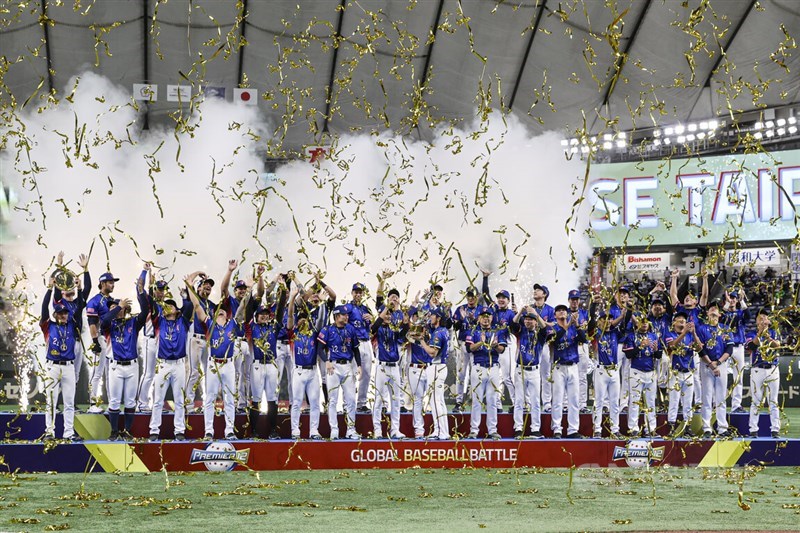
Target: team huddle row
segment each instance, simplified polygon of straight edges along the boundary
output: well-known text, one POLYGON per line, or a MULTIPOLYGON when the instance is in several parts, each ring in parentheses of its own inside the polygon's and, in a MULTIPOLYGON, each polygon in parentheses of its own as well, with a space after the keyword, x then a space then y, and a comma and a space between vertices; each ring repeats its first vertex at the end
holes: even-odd
POLYGON ((657 388, 669 396, 668 420, 675 436, 690 436, 689 422, 695 402, 701 404, 704 437, 712 437, 712 411, 716 411, 716 434, 728 436, 727 412, 728 376, 733 377, 731 409, 740 411, 745 348, 752 354, 750 432, 757 433, 758 408, 765 398, 769 405, 773 437, 779 432, 777 338, 766 313, 758 313, 756 331, 747 332, 748 310, 740 292, 725 293, 725 302, 708 302, 706 280, 699 300, 690 293, 679 303, 675 271, 668 295, 663 284, 656 285, 647 311, 632 310, 628 288, 621 285, 607 303, 596 291, 585 309, 579 291, 569 292, 569 305, 548 306, 549 289, 536 283, 531 304, 518 309, 506 289, 491 295, 488 270, 484 272, 482 289, 467 288, 464 303, 453 309, 443 300, 443 287, 435 284, 406 308, 397 289, 384 290, 389 271, 378 277, 374 314, 365 303, 366 286, 354 283, 349 303, 336 306, 336 294, 318 275, 304 288, 290 271, 267 283, 260 265, 251 283, 238 279, 229 290, 238 262, 231 260, 221 284, 219 305, 209 300, 216 282, 200 271, 184 277, 180 306, 147 263, 136 282, 139 313, 132 314, 132 301, 112 298, 116 278, 110 272, 99 276, 98 293, 89 300, 88 257, 79 256, 84 278, 74 287, 56 288, 52 277, 42 304, 41 326, 47 343, 43 372, 47 407, 46 439, 54 437, 56 403, 60 392, 64 405, 64 437, 78 440, 73 427, 75 389, 84 356, 90 357, 92 412, 101 412, 101 380, 105 375, 113 440, 130 430, 136 410, 151 410, 150 440, 160 439, 163 407, 168 387, 173 392, 175 439, 184 440, 186 408, 199 393, 203 401, 206 438, 214 438, 215 399, 222 395, 226 439, 233 439, 235 410, 249 405, 250 434, 255 437, 262 398, 266 397, 270 437, 277 437, 278 385, 284 370, 290 375, 291 436, 300 438, 300 415, 305 399, 309 408, 308 436, 318 440, 320 410, 326 404, 331 438, 340 438, 337 408, 341 394, 345 415, 344 438, 356 438, 355 413, 372 413, 374 438, 383 438, 384 411, 388 412, 388 437, 405 438, 400 429, 401 405, 413 413, 414 438, 451 439, 445 395, 448 357, 456 357, 457 387, 455 413, 471 400, 470 437, 477 439, 484 410, 488 437, 498 439, 497 414, 506 388, 513 403, 515 437, 541 438, 541 413, 551 412, 553 437, 561 437, 565 406, 568 438, 578 438, 579 414, 587 405, 586 375, 594 365, 594 437, 600 437, 605 426, 612 437, 620 438, 619 413, 627 408, 629 436, 655 433, 657 388), (425 427, 423 415, 426 404, 432 413, 432 427, 425 427), (91 342, 83 342, 84 308, 91 342), (124 430, 119 429, 120 408, 124 408, 124 430), (640 429, 640 411, 644 411, 644 427, 640 429), (685 424, 677 424, 680 409, 685 424))

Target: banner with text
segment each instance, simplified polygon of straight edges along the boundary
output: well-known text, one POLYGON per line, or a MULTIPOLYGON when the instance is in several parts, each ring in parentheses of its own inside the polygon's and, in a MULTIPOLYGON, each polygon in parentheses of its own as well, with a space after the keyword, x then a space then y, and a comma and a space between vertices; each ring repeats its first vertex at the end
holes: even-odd
POLYGON ((795 224, 796 206, 800 206, 800 149, 759 154, 737 155, 593 165, 587 196, 592 208, 591 221, 592 244, 597 248, 604 247, 727 243, 730 248, 736 241, 772 241, 793 239, 797 233, 795 224))
POLYGON ((649 254, 625 254, 621 256, 621 271, 661 271, 670 266, 670 253, 651 253, 649 254))

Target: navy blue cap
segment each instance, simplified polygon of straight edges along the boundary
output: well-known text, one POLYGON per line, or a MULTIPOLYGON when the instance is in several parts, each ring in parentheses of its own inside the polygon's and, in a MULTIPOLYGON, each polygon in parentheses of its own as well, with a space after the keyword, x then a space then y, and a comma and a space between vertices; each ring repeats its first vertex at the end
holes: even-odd
POLYGON ((488 315, 492 315, 494 314, 491 308, 487 306, 480 306, 477 311, 477 315, 475 316, 488 315))
POLYGON ((246 282, 244 280, 240 279, 241 280, 237 280, 234 286, 235 289, 243 288, 247 288, 248 287, 246 282))
POLYGON ((604 311, 600 311, 599 313, 598 311, 597 318, 598 320, 603 318, 607 318, 608 316, 608 314, 604 311))
POLYGON ((688 314, 684 311, 677 311, 673 316, 673 320, 678 318, 682 317, 687 320, 689 319, 688 314))
POLYGON ((654 297, 651 301, 651 305, 659 304, 664 305, 665 305, 665 302, 663 298, 658 296, 656 297, 654 297))
POLYGON ((444 318, 445 314, 444 310, 440 307, 430 310, 429 314, 440 318, 444 318))
POLYGON ((177 309, 178 307, 176 301, 173 299, 166 299, 164 302, 165 305, 170 305, 173 307, 177 309))
POLYGON ((363 291, 365 290, 365 286, 364 284, 359 282, 352 285, 352 291, 363 291))
POLYGON ((769 316, 769 310, 765 307, 761 307, 763 308, 760 308, 756 316, 761 315, 769 316))
POLYGON ((626 285, 620 285, 617 290, 617 292, 621 292, 630 293, 630 288, 626 285))
POLYGON ((209 278, 202 278, 197 284, 198 288, 205 284, 210 284, 211 288, 215 285, 215 281, 213 279, 209 278))
POLYGON ((710 307, 715 307, 720 310, 721 310, 723 306, 722 305, 718 300, 712 300, 707 303, 706 308, 707 309, 712 308, 710 307))
POLYGON ((436 283, 434 283, 433 285, 432 283, 431 289, 435 291, 442 291, 444 290, 442 286, 440 284, 436 283))
POLYGON ((580 291, 578 290, 570 290, 568 294, 568 299, 580 299, 581 295, 580 291))
POLYGON ((162 290, 166 288, 168 284, 167 281, 163 280, 157 280, 155 283, 155 287, 160 290, 162 290))
POLYGON ((536 319, 536 314, 532 312, 528 312, 523 315, 524 320, 525 319, 536 319))
POLYGON ((566 305, 562 304, 555 305, 554 312, 562 311, 560 310, 567 311, 568 311, 568 307, 566 305))
POLYGON ((66 306, 60 303, 56 303, 54 306, 54 313, 56 314, 65 312, 69 312, 66 306))
POLYGON ((343 314, 345 315, 349 315, 349 313, 347 307, 343 305, 339 305, 341 306, 336 306, 333 311, 333 315, 339 315, 343 314))
POLYGON ((387 296, 390 296, 395 295, 399 297, 400 295, 399 291, 395 288, 393 288, 388 291, 387 296))
POLYGON ((264 314, 268 314, 272 311, 269 308, 262 305, 263 306, 259 306, 257 310, 255 311, 254 315, 264 314))
POLYGON ((468 287, 465 292, 465 295, 468 297, 472 297, 476 296, 476 292, 474 288, 472 287, 468 287))
POLYGON ((119 278, 115 278, 112 273, 108 272, 103 274, 99 277, 99 282, 114 281, 119 281, 119 278))
POLYGON ((538 284, 534 284, 534 289, 539 289, 543 291, 545 295, 545 299, 549 298, 549 294, 550 294, 549 290, 546 286, 536 283, 538 284))
POLYGON ((510 299, 510 293, 506 290, 500 290, 496 295, 496 297, 503 297, 507 299, 510 299))

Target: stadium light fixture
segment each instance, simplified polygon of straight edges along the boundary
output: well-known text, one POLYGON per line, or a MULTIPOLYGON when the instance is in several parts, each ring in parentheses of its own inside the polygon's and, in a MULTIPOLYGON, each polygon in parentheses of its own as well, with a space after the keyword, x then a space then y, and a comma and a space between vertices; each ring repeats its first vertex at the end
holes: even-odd
POLYGON ((613 139, 613 134, 607 133, 603 135, 603 140, 606 141, 612 141, 613 139))
POLYGON ((772 138, 774 135, 774 131, 770 129, 766 131, 766 135, 768 138, 772 138))
POLYGON ((683 125, 679 125, 675 127, 675 133, 679 135, 683 134, 685 130, 685 128, 683 125))
POLYGON ((612 142, 607 140, 603 142, 603 149, 609 150, 613 148, 613 144, 612 142))
POLYGON ((697 124, 693 123, 689 123, 691 124, 688 124, 687 128, 689 132, 693 132, 697 131, 697 124))
POLYGON ((757 130, 761 130, 763 127, 763 123, 759 121, 758 121, 754 124, 754 128, 757 130))
POLYGON ((710 130, 714 130, 718 128, 719 126, 719 122, 716 120, 710 120, 708 123, 708 127, 710 130))
POLYGON ((697 133, 697 138, 701 140, 705 138, 706 137, 706 133, 702 131, 697 133))
POLYGON ((671 143, 671 139, 669 137, 665 137, 663 141, 665 145, 670 145, 671 143))
POLYGON ((774 128, 774 122, 771 120, 770 120, 766 122, 765 125, 766 128, 770 129, 774 128))
POLYGON ((788 130, 791 135, 795 134, 798 130, 797 126, 796 126, 792 125, 794 126, 789 126, 788 130))
POLYGON ((661 130, 659 129, 657 129, 653 131, 653 136, 656 137, 660 137, 661 135, 661 130))
POLYGON ((578 140, 577 138, 573 138, 571 139, 570 140, 570 145, 574 146, 578 144, 578 140))
POLYGON ((702 122, 700 122, 699 127, 701 130, 705 130, 708 129, 708 122, 704 121, 702 122))
POLYGON ((781 128, 783 127, 777 129, 777 135, 781 136, 785 134, 786 132, 785 128, 781 128))
POLYGON ((689 142, 693 142, 695 139, 695 135, 693 134, 689 134, 688 136, 687 134, 686 140, 689 142))
POLYGON ((776 122, 779 127, 785 126, 786 122, 786 120, 782 118, 778 118, 776 122))
POLYGON ((677 142, 680 144, 682 144, 686 142, 686 137, 682 135, 679 135, 677 138, 677 142))
POLYGON ((763 134, 759 131, 754 134, 754 137, 758 140, 762 139, 763 138, 763 134))
POLYGON ((562 139, 561 142, 561 146, 567 147, 569 145, 569 141, 566 139, 562 139))
POLYGON ((788 123, 792 125, 796 124, 796 118, 793 116, 792 116, 788 118, 788 123))
POLYGON ((616 141, 616 147, 620 149, 621 149, 626 147, 626 142, 624 139, 620 139, 616 141))
POLYGON ((671 127, 667 127, 664 131, 665 135, 671 135, 674 133, 674 129, 671 127))
POLYGON ((660 146, 661 144, 661 140, 659 138, 655 138, 653 142, 653 145, 656 146, 660 146))

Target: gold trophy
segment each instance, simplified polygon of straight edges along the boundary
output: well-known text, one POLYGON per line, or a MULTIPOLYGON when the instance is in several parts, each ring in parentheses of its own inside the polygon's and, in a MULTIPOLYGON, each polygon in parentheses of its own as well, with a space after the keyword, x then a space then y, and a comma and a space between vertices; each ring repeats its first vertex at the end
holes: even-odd
POLYGON ((63 292, 67 292, 75 290, 77 282, 77 274, 76 274, 63 266, 59 266, 54 274, 54 285, 63 292))

